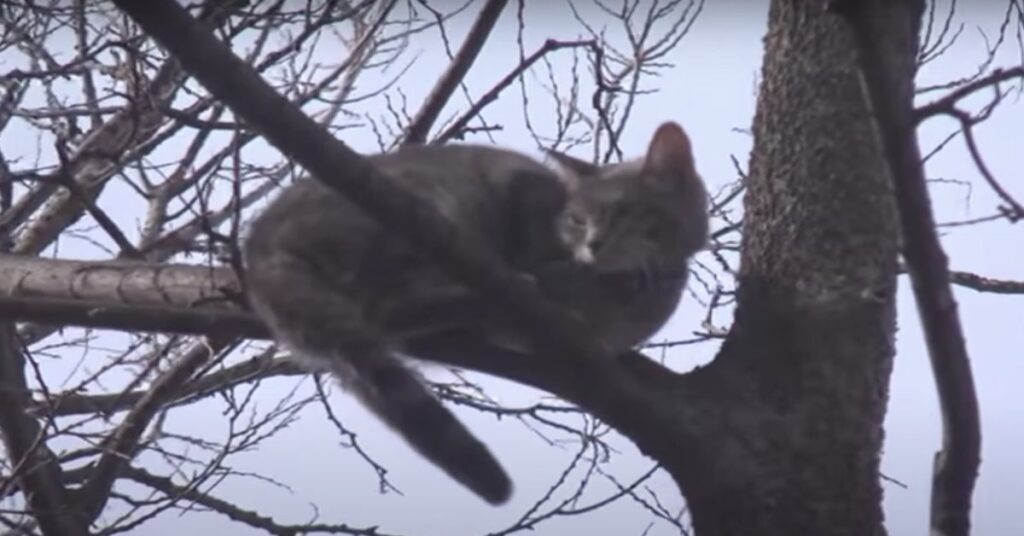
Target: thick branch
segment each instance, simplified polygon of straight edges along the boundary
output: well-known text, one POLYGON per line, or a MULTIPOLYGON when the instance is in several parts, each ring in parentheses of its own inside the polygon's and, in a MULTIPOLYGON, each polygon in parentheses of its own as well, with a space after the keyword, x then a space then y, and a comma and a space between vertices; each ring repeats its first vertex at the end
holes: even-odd
MULTIPOLYGON (((229 300, 217 299, 216 289, 237 289, 237 284, 230 269, 180 265, 155 265, 118 261, 90 263, 52 259, 0 256, 11 269, 0 271, 0 316, 13 321, 26 320, 113 329, 158 331, 208 335, 220 338, 242 336, 256 338, 268 336, 264 326, 254 315, 235 308, 229 300), (84 278, 75 275, 83 269, 102 277, 84 278), (60 283, 61 278, 80 284, 60 283), (196 307, 198 297, 207 298, 196 307)), ((631 437, 649 453, 653 445, 669 446, 688 443, 685 436, 696 429, 679 423, 696 422, 702 410, 698 402, 689 408, 675 374, 638 353, 628 353, 609 363, 615 368, 611 379, 603 368, 579 366, 546 351, 530 356, 491 347, 484 341, 460 332, 407 337, 405 347, 416 357, 500 376, 559 395, 586 408, 631 437), (686 408, 686 417, 680 417, 680 407, 686 408), (665 402, 670 395, 674 404, 665 402)), ((207 394, 209 390, 260 372, 263 363, 252 362, 197 381, 177 393, 171 404, 207 394)), ((125 393, 115 407, 104 407, 108 412, 123 408, 126 404, 142 405, 147 393, 125 393)), ((66 412, 73 413, 82 409, 73 395, 67 401, 66 412)), ((65 414, 63 398, 54 402, 56 414, 65 414)), ((112 403, 113 399, 81 400, 90 405, 112 403)))
POLYGON ((449 100, 456 87, 460 84, 486 42, 508 0, 487 0, 474 25, 470 30, 460 51, 453 59, 447 71, 443 74, 424 104, 407 129, 405 143, 424 143, 430 129, 449 100))
POLYGON ((226 308, 229 296, 240 296, 239 285, 233 273, 228 269, 202 266, 149 264, 135 261, 83 261, 51 259, 5 254, 0 254, 0 263, 4 268, 0 273, 0 293, 6 297, 27 298, 66 299, 105 302, 124 305, 133 304, 148 306, 174 305, 179 307, 226 308))
MULTIPOLYGON (((7 268, 0 272, 0 317, 11 321, 29 321, 100 328, 229 337, 266 338, 268 334, 262 322, 252 314, 241 309, 224 295, 238 292, 238 283, 231 269, 171 264, 153 265, 137 262, 115 261, 90 262, 26 257, 0 254, 0 262, 7 268)), ((583 387, 595 385, 581 379, 586 374, 571 362, 556 363, 563 360, 516 355, 503 360, 495 350, 479 352, 481 342, 442 336, 420 336, 409 343, 415 356, 498 375, 566 396, 579 402, 583 387), (445 355, 449 349, 456 355, 445 355)), ((636 354, 616 363, 641 373, 636 376, 645 384, 655 378, 672 376, 664 368, 636 354), (636 366, 641 360, 648 366, 636 366)), ((402 337, 405 316, 420 318, 424 313, 405 311, 387 320, 402 337)))
POLYGON ((229 269, 183 265, 162 265, 128 261, 93 262, 50 259, 0 254, 0 318, 16 321, 134 331, 205 335, 228 334, 253 338, 267 337, 267 332, 262 323, 252 315, 233 306, 235 300, 240 294, 240 287, 234 273, 229 269))
POLYGON ((87 520, 78 513, 61 481, 61 470, 56 458, 44 442, 45 432, 27 412, 29 396, 24 374, 24 357, 14 334, 13 325, 0 325, 0 434, 3 440, 5 454, 12 467, 12 479, 16 482, 43 534, 50 536, 73 536, 89 534, 87 520))
POLYGON ((932 535, 969 535, 971 499, 980 458, 980 423, 977 399, 962 329, 951 289, 947 258, 938 240, 915 130, 916 125, 910 88, 899 80, 877 44, 887 40, 885 21, 865 3, 850 1, 841 5, 855 35, 865 96, 872 109, 880 142, 893 180, 903 232, 903 253, 911 280, 936 380, 943 420, 943 449, 936 454, 933 479, 931 522, 932 535))

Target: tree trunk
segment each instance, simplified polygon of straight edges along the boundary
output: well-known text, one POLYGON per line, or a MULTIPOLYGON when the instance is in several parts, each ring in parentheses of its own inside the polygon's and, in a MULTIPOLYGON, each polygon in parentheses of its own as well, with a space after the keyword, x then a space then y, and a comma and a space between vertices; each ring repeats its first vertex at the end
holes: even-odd
MULTIPOLYGON (((899 234, 891 183, 861 89, 852 37, 842 17, 826 11, 825 3, 794 0, 774 0, 771 6, 761 89, 753 130, 755 138, 746 200, 739 296, 734 326, 718 358, 711 365, 686 378, 691 401, 704 412, 703 435, 682 454, 663 460, 686 496, 699 535, 884 535, 879 466, 889 379, 894 355, 896 266, 899 234)), ((893 59, 888 65, 912 89, 917 22, 912 2, 894 2, 886 9, 891 31, 883 45, 893 59)))

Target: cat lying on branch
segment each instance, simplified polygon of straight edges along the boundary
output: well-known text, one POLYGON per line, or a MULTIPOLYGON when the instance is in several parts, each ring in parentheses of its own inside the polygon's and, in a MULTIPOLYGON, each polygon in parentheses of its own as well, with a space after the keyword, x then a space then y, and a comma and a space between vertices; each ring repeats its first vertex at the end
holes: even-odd
MULTIPOLYGON (((372 163, 462 229, 472 233, 508 263, 536 281, 549 297, 583 319, 601 345, 612 352, 623 352, 652 336, 674 312, 685 286, 688 260, 706 244, 708 229, 707 194, 695 167, 689 140, 678 124, 666 122, 656 131, 644 157, 619 164, 595 165, 552 151, 557 171, 518 153, 477 145, 411 146, 369 158, 372 163)), ((251 224, 243 247, 248 295, 253 309, 268 325, 275 338, 314 370, 328 370, 421 454, 490 503, 502 503, 511 495, 511 481, 489 451, 436 399, 415 373, 396 354, 403 351, 403 333, 470 330, 501 347, 529 353, 532 338, 502 319, 501 304, 482 302, 412 245, 384 229, 354 203, 315 180, 303 179, 286 188, 251 224)))

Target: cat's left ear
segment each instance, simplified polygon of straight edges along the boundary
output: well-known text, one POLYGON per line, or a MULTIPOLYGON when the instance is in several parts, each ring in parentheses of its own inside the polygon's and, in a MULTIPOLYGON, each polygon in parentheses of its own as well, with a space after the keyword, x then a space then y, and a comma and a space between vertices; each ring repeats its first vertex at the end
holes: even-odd
POLYGON ((645 160, 646 169, 661 180, 678 177, 683 178, 688 177, 695 172, 694 162, 690 140, 682 128, 676 122, 665 122, 657 129, 650 143, 645 160))

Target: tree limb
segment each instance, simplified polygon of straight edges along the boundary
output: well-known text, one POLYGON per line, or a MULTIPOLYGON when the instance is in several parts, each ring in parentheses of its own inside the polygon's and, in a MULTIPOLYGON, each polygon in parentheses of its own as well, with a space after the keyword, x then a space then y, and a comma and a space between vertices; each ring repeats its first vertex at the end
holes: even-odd
MULTIPOLYGON (((167 403, 166 407, 192 403, 254 379, 281 376, 306 375, 308 371, 299 367, 290 359, 274 356, 274 352, 262 352, 261 354, 236 364, 208 374, 189 382, 175 393, 175 399, 167 403)), ((128 392, 103 394, 84 394, 73 392, 58 395, 36 403, 31 411, 36 414, 44 414, 52 416, 64 416, 100 413, 111 414, 129 409, 147 394, 147 390, 142 389, 128 392)))
POLYGON ((1006 69, 995 69, 989 74, 960 87, 941 98, 935 101, 917 108, 914 113, 914 120, 919 123, 933 116, 943 114, 954 108, 959 101, 970 96, 976 92, 992 86, 997 86, 1001 83, 1016 78, 1024 79, 1024 66, 1018 66, 1006 69))
POLYGON ((448 69, 440 78, 424 104, 407 128, 404 143, 418 144, 425 141, 430 129, 449 100, 456 87, 460 84, 486 42, 508 0, 487 0, 475 23, 466 36, 464 44, 452 61, 448 69))
POLYGON ((89 534, 88 521, 75 507, 62 483, 60 466, 55 455, 48 449, 44 441, 45 433, 36 420, 28 414, 29 393, 24 374, 24 359, 12 325, 0 323, 0 433, 2 437, 6 456, 12 465, 12 479, 16 482, 43 534, 47 536, 85 536, 89 534))
MULTIPOLYGON (((972 272, 958 271, 953 270, 949 272, 950 282, 955 285, 971 289, 982 293, 1005 294, 1024 294, 1024 281, 997 279, 983 276, 972 272)), ((907 267, 902 262, 899 268, 901 273, 907 273, 907 267)))
MULTIPOLYGON (((917 123, 913 110, 912 89, 893 76, 894 69, 877 44, 887 39, 885 20, 863 2, 846 1, 837 6, 848 20, 855 36, 865 97, 873 113, 877 132, 893 181, 903 233, 903 254, 911 279, 935 377, 943 420, 943 447, 935 456, 930 523, 933 535, 969 535, 972 494, 980 460, 981 437, 978 404, 962 328, 951 289, 947 258, 938 240, 915 130, 917 123)), ((920 8, 919 2, 915 1, 905 5, 920 8)))
MULTIPOLYGON (((203 335, 218 337, 269 338, 268 330, 256 316, 239 308, 237 302, 227 296, 237 293, 239 286, 233 272, 226 268, 169 264, 159 265, 125 261, 102 261, 94 262, 37 258, 0 254, 0 261, 7 269, 0 271, 0 319, 134 331, 203 335)), ((571 362, 509 353, 506 359, 493 359, 494 352, 479 352, 482 341, 464 341, 448 336, 413 337, 409 345, 417 356, 443 363, 502 376, 563 395, 579 391, 586 383, 583 372, 571 362), (552 372, 563 369, 564 379, 548 379, 552 372), (459 355, 445 355, 447 349, 459 355)), ((646 384, 675 376, 664 368, 638 354, 627 353, 614 363, 616 367, 625 366, 646 384)), ((401 311, 393 320, 399 330, 408 311, 401 311)), ((621 369, 614 377, 623 379, 621 369)))

